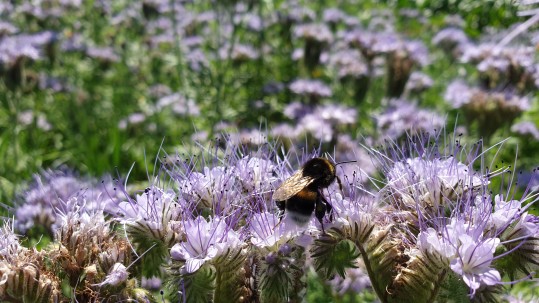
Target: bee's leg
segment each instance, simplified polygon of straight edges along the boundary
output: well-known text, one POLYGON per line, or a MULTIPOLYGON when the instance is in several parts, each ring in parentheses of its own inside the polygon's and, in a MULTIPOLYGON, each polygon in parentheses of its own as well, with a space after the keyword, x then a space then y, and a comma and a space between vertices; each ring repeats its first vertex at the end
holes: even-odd
POLYGON ((278 216, 279 222, 281 222, 284 216, 285 212, 285 201, 276 201, 277 206, 278 210, 278 216))
POLYGON ((280 225, 284 216, 285 212, 285 205, 286 207, 285 201, 276 201, 277 206, 278 210, 278 214, 277 215, 279 220, 278 223, 273 227, 274 231, 276 227, 280 225))
POLYGON ((325 214, 325 213, 329 214, 329 221, 332 222, 333 220, 333 213, 331 204, 327 200, 322 194, 319 194, 319 195, 321 202, 319 202, 324 204, 324 213, 322 214, 322 218, 325 214))
POLYGON ((327 211, 327 207, 329 204, 325 202, 323 196, 320 195, 316 202, 315 209, 315 215, 318 220, 320 223, 322 228, 322 232, 325 233, 323 222, 323 218, 327 211))

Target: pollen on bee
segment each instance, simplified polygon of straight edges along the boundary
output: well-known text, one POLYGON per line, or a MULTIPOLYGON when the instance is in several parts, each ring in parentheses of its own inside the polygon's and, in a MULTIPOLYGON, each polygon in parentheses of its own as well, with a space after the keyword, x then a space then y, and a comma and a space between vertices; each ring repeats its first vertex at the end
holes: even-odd
POLYGON ((303 190, 296 194, 296 197, 302 200, 315 201, 317 198, 317 194, 315 191, 303 190))

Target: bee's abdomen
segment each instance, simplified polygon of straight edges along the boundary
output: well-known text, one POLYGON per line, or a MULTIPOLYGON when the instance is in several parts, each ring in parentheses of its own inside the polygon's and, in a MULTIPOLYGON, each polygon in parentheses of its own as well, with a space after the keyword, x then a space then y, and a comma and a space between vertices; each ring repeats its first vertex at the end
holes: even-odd
POLYGON ((286 201, 286 207, 287 211, 297 213, 303 215, 309 216, 313 213, 317 199, 318 199, 318 193, 314 191, 311 191, 305 188, 292 197, 286 201))

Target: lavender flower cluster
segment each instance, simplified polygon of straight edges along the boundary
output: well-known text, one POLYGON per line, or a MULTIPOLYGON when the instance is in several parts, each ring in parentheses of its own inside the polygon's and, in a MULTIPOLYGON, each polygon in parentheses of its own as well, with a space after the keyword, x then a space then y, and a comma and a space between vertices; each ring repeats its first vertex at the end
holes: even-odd
POLYGON ((321 192, 333 206, 332 220, 324 218, 325 232, 317 220, 310 220, 306 226, 299 226, 287 214, 281 222, 271 195, 277 186, 294 173, 297 165, 316 155, 291 151, 284 153, 274 144, 252 149, 217 144, 200 150, 197 156, 186 157, 180 154, 164 158, 160 169, 143 191, 130 190, 119 180, 114 181, 115 188, 101 187, 101 193, 91 194, 80 186, 86 182, 61 173, 47 172, 24 192, 13 219, 5 221, 0 236, 0 298, 10 301, 55 302, 70 298, 84 302, 132 300, 146 302, 156 301, 154 290, 183 302, 277 302, 300 301, 306 290, 306 276, 315 274, 334 286, 339 293, 369 291, 375 292, 381 302, 402 302, 406 297, 415 302, 430 302, 450 293, 462 300, 496 302, 505 291, 505 278, 517 282, 525 278, 534 278, 539 264, 539 218, 528 211, 537 200, 536 188, 529 186, 517 196, 513 182, 506 187, 491 187, 492 183, 514 177, 506 166, 493 170, 482 166, 490 149, 483 147, 481 141, 467 148, 453 137, 444 147, 445 134, 411 136, 405 145, 389 145, 382 149, 366 148, 364 155, 377 166, 363 179, 358 177, 365 159, 355 158, 358 162, 346 164, 352 168, 339 174, 348 185, 342 190, 335 184, 321 192), (24 232, 29 225, 47 222, 54 240, 41 250, 25 248, 16 232, 24 232), (25 214, 39 208, 41 216, 25 214), (67 283, 69 293, 61 288, 67 283), (456 294, 455 289, 468 290, 456 294))

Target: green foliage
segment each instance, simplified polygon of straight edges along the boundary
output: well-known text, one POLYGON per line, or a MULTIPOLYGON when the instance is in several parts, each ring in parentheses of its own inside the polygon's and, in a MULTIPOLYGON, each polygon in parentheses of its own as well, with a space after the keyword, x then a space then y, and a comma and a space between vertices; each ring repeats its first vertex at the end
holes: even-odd
POLYGON ((452 272, 448 272, 447 277, 444 282, 437 298, 439 302, 470 302, 469 295, 469 289, 459 276, 452 272))
POLYGON ((360 254, 354 243, 344 238, 344 234, 340 233, 336 228, 332 228, 315 240, 311 249, 311 255, 317 272, 323 279, 331 279, 336 273, 345 278, 345 268, 354 268, 356 267, 355 263, 360 254))
MULTIPOLYGON (((180 296, 179 300, 182 301, 197 303, 205 303, 210 302, 215 288, 215 280, 217 272, 214 267, 208 264, 204 264, 200 269, 193 273, 182 275, 180 282, 181 284, 179 289, 183 292, 180 296)), ((172 289, 178 289, 177 286, 172 289)))
POLYGON ((216 276, 214 297, 213 302, 215 303, 238 302, 242 293, 241 292, 243 286, 241 282, 243 278, 242 271, 242 267, 245 260, 245 255, 240 249, 231 251, 226 254, 216 259, 214 262, 216 270, 216 276))
POLYGON ((259 286, 261 302, 265 303, 278 302, 285 302, 288 300, 289 292, 289 287, 292 282, 292 277, 290 271, 278 265, 280 263, 269 264, 266 262, 262 262, 260 268, 259 286))

